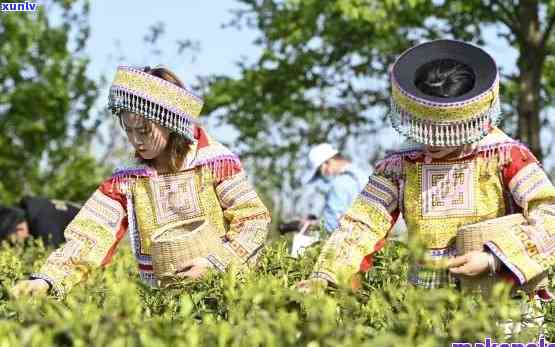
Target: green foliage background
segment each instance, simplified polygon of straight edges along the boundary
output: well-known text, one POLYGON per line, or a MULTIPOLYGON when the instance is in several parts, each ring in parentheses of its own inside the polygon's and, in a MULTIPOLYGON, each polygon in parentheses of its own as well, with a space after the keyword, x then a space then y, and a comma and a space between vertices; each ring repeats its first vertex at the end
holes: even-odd
MULTIPOLYGON (((416 289, 406 282, 407 249, 394 242, 377 256, 374 270, 368 274, 364 288, 357 295, 341 288, 327 294, 303 295, 291 288, 298 280, 308 277, 318 250, 312 249, 300 260, 287 257, 287 241, 279 240, 267 249, 256 271, 238 278, 232 275, 211 274, 207 280, 188 284, 179 289, 165 290, 150 289, 141 284, 136 271, 136 265, 129 247, 124 245, 109 268, 93 273, 86 283, 76 287, 65 299, 43 298, 11 300, 6 291, 16 279, 24 278, 40 264, 48 252, 39 244, 13 248, 5 245, 0 250, 0 279, 2 286, 0 301, 0 346, 274 346, 447 346, 454 341, 482 341, 487 335, 501 342, 507 340, 494 322, 506 319, 515 313, 516 303, 501 295, 489 303, 448 289, 432 291, 416 289)), ((547 336, 555 338, 555 305, 546 304, 547 336)), ((534 331, 526 331, 513 339, 525 342, 533 340, 534 331)))
POLYGON ((88 58, 83 51, 90 30, 88 23, 89 3, 66 0, 45 1, 36 13, 1 13, 0 18, 0 134, 0 204, 12 204, 25 195, 39 195, 76 201, 84 201, 97 186, 102 177, 107 175, 109 168, 101 166, 90 152, 92 139, 100 122, 91 110, 98 96, 97 83, 86 76, 88 58), (53 13, 57 13, 58 21, 53 20, 53 13))

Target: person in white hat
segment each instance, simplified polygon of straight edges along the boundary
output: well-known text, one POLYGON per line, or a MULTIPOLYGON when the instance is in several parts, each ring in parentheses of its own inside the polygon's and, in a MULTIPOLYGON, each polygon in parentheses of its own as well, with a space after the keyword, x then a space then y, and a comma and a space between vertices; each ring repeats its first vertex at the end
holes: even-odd
POLYGON ((312 148, 309 153, 309 161, 310 165, 308 174, 305 178, 305 183, 312 183, 319 179, 323 181, 326 190, 325 203, 322 215, 322 223, 325 230, 330 233, 337 229, 339 225, 339 219, 352 203, 356 197, 362 190, 365 184, 368 179, 368 175, 364 174, 355 168, 351 161, 344 156, 336 149, 328 143, 322 143, 312 148))

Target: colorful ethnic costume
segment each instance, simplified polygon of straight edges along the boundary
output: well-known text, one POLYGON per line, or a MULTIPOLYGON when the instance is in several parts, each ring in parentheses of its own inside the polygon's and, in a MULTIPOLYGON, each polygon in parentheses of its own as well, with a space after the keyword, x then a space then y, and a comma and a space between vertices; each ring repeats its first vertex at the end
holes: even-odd
MULTIPOLYGON (((408 228, 409 240, 419 240, 427 248, 425 260, 415 261, 411 266, 409 281, 419 287, 436 288, 452 284, 457 281, 444 266, 438 265, 455 256, 455 240, 459 227, 515 213, 522 213, 527 222, 492 238, 485 245, 485 250, 494 254, 503 265, 499 275, 518 286, 538 281, 555 262, 555 188, 530 151, 522 144, 510 138, 495 126, 500 117, 499 100, 499 78, 496 65, 492 58, 480 48, 465 43, 448 40, 439 40, 417 46, 403 53, 395 63, 391 71, 392 94, 391 99, 391 117, 394 128, 409 139, 401 149, 391 153, 377 165, 365 188, 341 220, 339 228, 325 244, 311 277, 325 279, 333 283, 348 282, 356 272, 369 270, 372 254, 380 250, 398 216, 402 213, 408 228), (475 84, 469 92, 455 98, 442 98, 426 95, 415 87, 415 75, 418 68, 434 60, 451 58, 472 67, 476 75, 475 84), (455 154, 434 157, 425 149, 425 145, 437 147, 463 148, 455 154)), ((546 299, 549 292, 538 290, 546 299)))
POLYGON ((189 139, 191 143, 181 171, 169 174, 158 174, 154 169, 145 166, 118 170, 97 189, 65 231, 67 243, 52 253, 38 273, 31 276, 46 280, 58 294, 62 294, 84 278, 89 271, 96 267, 103 267, 109 263, 120 241, 128 230, 132 248, 138 264, 141 279, 154 287, 158 283, 153 273, 151 253, 151 235, 160 228, 167 228, 190 220, 203 219, 208 220, 219 237, 220 244, 213 247, 219 251, 205 256, 218 270, 223 271, 232 263, 240 265, 253 263, 264 244, 270 219, 268 211, 248 181, 238 157, 221 144, 210 138, 196 120, 202 107, 202 100, 189 91, 137 69, 126 67, 119 67, 110 91, 109 106, 116 115, 124 110, 139 114, 189 139))

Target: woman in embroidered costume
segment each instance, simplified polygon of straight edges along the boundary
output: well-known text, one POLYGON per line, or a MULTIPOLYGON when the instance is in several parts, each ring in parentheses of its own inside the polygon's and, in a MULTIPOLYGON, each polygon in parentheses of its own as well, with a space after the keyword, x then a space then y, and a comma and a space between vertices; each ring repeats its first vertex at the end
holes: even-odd
POLYGON ((219 250, 202 257, 198 257, 176 270, 179 277, 201 278, 210 267, 222 271, 232 264, 253 264, 264 243, 270 218, 268 211, 249 183, 238 157, 221 144, 209 137, 197 120, 204 102, 191 92, 167 69, 118 67, 110 92, 109 107, 119 119, 136 151, 137 158, 143 165, 116 171, 112 177, 103 182, 65 231, 67 243, 52 253, 40 270, 32 275, 32 279, 18 283, 13 291, 15 295, 46 292, 49 287, 59 296, 82 280, 91 269, 107 265, 124 235, 129 230, 132 248, 138 264, 141 279, 154 287, 159 283, 154 275, 151 253, 151 236, 156 230, 173 226, 190 220, 207 219, 219 236, 213 248, 219 250))
POLYGON ((330 284, 356 285, 356 273, 370 270, 372 254, 380 250, 398 216, 401 212, 409 230, 409 239, 421 241, 426 249, 425 260, 411 264, 409 281, 419 287, 436 288, 456 283, 458 275, 474 276, 492 271, 517 287, 533 284, 533 290, 546 300, 550 296, 541 280, 555 261, 555 189, 535 158, 525 146, 509 137, 496 127, 500 117, 498 72, 494 60, 483 50, 470 44, 449 40, 438 40, 416 46, 403 53, 394 64, 390 73, 392 88, 390 116, 395 129, 409 139, 404 146, 378 163, 365 188, 342 218, 338 229, 325 244, 310 279, 297 284, 301 290, 310 290, 330 284), (458 229, 463 226, 497 218, 514 213, 521 213, 527 221, 499 235, 493 235, 482 250, 456 256, 455 241, 458 229))

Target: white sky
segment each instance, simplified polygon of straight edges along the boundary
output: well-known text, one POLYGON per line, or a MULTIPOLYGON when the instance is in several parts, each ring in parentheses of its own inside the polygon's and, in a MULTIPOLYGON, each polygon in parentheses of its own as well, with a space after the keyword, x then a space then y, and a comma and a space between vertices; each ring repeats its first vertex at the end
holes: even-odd
POLYGON ((249 30, 238 31, 232 28, 222 29, 222 24, 229 22, 233 17, 229 10, 238 8, 240 3, 230 0, 187 0, 183 1, 171 0, 146 2, 126 0, 112 1, 100 0, 92 2, 90 23, 92 31, 88 45, 88 50, 92 60, 90 68, 91 75, 106 73, 110 76, 114 68, 114 61, 108 57, 122 54, 126 58, 125 63, 129 65, 154 65, 161 63, 170 67, 185 80, 193 80, 192 76, 216 73, 232 74, 237 71, 235 63, 241 56, 256 57, 260 50, 252 44, 256 33, 249 30), (165 53, 162 58, 153 57, 146 48, 143 39, 149 27, 158 22, 164 22, 166 26, 164 38, 160 45, 165 53), (181 39, 191 39, 201 41, 201 54, 195 63, 185 57, 172 56, 176 46, 175 42, 181 39), (116 42, 120 42, 121 48, 116 47, 116 42))

